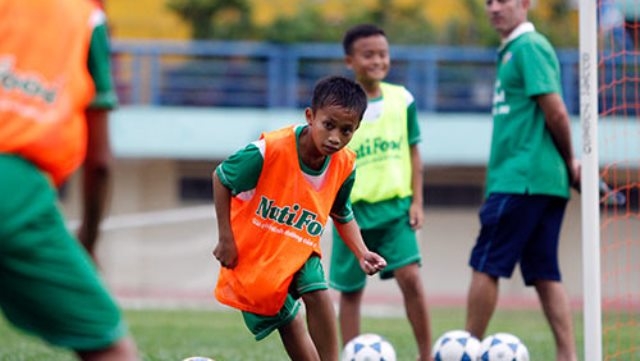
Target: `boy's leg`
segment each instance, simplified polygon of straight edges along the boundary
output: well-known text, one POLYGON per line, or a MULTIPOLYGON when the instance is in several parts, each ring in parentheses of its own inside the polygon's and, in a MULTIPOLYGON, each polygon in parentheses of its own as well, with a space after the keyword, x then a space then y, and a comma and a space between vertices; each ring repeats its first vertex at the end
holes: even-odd
POLYGON ((302 316, 299 313, 292 321, 279 327, 278 330, 285 349, 291 360, 310 361, 321 361, 313 341, 309 335, 305 326, 302 316))
POLYGON ((303 294, 302 298, 305 304, 307 313, 307 324, 310 335, 318 351, 321 360, 326 361, 337 360, 339 355, 340 349, 338 343, 338 338, 335 317, 335 311, 331 299, 327 290, 319 290, 303 294))
POLYGON ((19 328, 36 335, 52 344, 74 350, 84 359, 137 360, 135 345, 127 334, 127 328, 117 304, 109 293, 88 255, 68 230, 57 205, 57 194, 43 174, 31 164, 17 157, 0 154, 0 190, 4 197, 0 205, 0 240, 0 288, 8 292, 0 292, 0 307, 8 319, 19 328))
POLYGON ((361 305, 364 288, 353 292, 340 292, 339 309, 339 321, 341 332, 342 345, 344 346, 352 339, 360 334, 361 305))
POLYGON ((296 295, 300 295, 306 307, 308 330, 317 350, 321 360, 326 361, 337 360, 339 355, 339 348, 335 312, 332 301, 328 292, 328 285, 325 276, 325 272, 320 257, 316 255, 312 255, 296 274, 289 291, 296 295))
POLYGON ((395 277, 403 296, 405 311, 415 337, 419 354, 418 360, 430 360, 431 338, 430 322, 424 287, 420 275, 420 267, 422 260, 421 253, 415 231, 411 227, 407 219, 401 218, 389 222, 384 228, 368 230, 362 234, 367 237, 368 245, 385 258, 388 266, 379 273, 382 279, 395 277))
POLYGON ((498 279, 485 273, 473 271, 471 283, 468 291, 467 302, 467 312, 465 329, 480 340, 483 338, 488 325, 497 305, 498 293, 498 279))
POLYGON ((556 361, 576 361, 577 357, 571 313, 568 296, 564 288, 560 282, 554 281, 542 281, 535 281, 535 287, 541 302, 546 317, 552 329, 556 344, 557 352, 556 361))
POLYGON ((395 270, 395 276, 403 296, 404 304, 407 317, 411 325, 418 348, 420 361, 428 361, 431 357, 431 333, 430 322, 424 287, 422 283, 419 271, 419 265, 414 263, 395 270))
POLYGON ((333 226, 333 242, 331 256, 329 275, 330 286, 340 292, 339 309, 339 320, 342 345, 346 345, 351 339, 360 334, 360 309, 363 293, 366 283, 366 275, 361 269, 358 261, 333 226))

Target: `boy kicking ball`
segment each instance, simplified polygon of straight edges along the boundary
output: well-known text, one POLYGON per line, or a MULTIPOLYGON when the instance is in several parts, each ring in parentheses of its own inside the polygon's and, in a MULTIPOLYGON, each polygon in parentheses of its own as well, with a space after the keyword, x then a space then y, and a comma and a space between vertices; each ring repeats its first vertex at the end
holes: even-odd
POLYGON ((335 76, 321 79, 314 89, 311 107, 305 110, 306 124, 288 127, 263 134, 261 138, 232 155, 218 166, 213 175, 214 199, 218 221, 219 239, 213 253, 222 266, 215 292, 216 297, 221 303, 241 310, 246 324, 257 340, 261 340, 277 329, 287 353, 293 361, 338 360, 339 348, 335 315, 321 261, 320 237, 330 216, 333 220, 345 243, 358 259, 361 269, 368 275, 374 274, 386 266, 385 260, 365 246, 352 213, 349 197, 355 177, 355 153, 345 148, 358 128, 367 104, 366 94, 358 84, 344 77, 335 76), (299 297, 306 304, 307 328, 299 312, 299 297))

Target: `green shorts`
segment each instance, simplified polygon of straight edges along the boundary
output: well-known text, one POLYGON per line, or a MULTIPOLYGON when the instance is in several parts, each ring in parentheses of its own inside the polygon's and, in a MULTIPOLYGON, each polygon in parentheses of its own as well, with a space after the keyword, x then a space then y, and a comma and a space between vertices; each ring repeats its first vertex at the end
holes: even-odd
POLYGON ((242 313, 245 323, 249 329, 254 335, 256 340, 262 340, 278 328, 291 322, 296 316, 300 307, 300 303, 297 299, 303 294, 314 291, 328 289, 323 266, 319 256, 313 254, 296 274, 289 288, 289 292, 284 305, 276 316, 265 316, 243 311, 242 313))
MULTIPOLYGON (((389 279, 393 277, 394 270, 413 263, 421 264, 421 255, 415 231, 411 227, 407 219, 403 218, 388 222, 384 228, 366 229, 360 231, 369 250, 377 253, 386 259, 387 265, 379 274, 381 279, 389 279)), ((358 261, 339 235, 334 225, 333 230, 333 239, 329 275, 330 287, 342 292, 353 292, 363 289, 366 284, 366 275, 361 269, 358 261)))
POLYGON ((12 155, 0 154, 0 193, 2 197, 0 204, 0 292, 0 308, 11 323, 27 332, 32 333, 55 345, 79 351, 102 349, 112 344, 123 336, 127 331, 119 309, 107 291, 88 255, 68 230, 58 207, 57 193, 45 176, 29 162, 12 155))

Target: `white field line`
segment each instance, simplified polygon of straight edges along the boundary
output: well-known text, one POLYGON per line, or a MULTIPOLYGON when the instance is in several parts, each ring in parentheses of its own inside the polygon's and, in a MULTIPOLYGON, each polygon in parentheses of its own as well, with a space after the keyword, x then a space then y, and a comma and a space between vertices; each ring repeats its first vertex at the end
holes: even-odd
MULTIPOLYGON (((117 215, 110 216, 102 220, 100 230, 107 231, 127 229, 169 224, 182 223, 190 221, 199 221, 208 219, 215 220, 215 210, 213 205, 203 205, 184 208, 145 212, 117 215)), ((70 229, 75 230, 80 226, 80 220, 70 220, 67 224, 70 229)))

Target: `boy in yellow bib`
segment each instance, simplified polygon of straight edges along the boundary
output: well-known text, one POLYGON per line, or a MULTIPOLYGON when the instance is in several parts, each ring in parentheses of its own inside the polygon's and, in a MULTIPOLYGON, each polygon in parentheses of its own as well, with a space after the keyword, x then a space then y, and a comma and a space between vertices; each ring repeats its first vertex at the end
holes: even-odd
POLYGON ((213 253, 222 266, 215 292, 216 298, 222 303, 241 310, 246 324, 258 341, 277 329, 290 359, 298 361, 338 360, 339 348, 334 310, 321 261, 320 237, 330 215, 365 274, 373 274, 386 266, 384 259, 366 248, 352 214, 349 197, 355 174, 355 154, 345 147, 358 127, 366 106, 366 96, 361 87, 345 77, 327 77, 315 86, 311 107, 305 110, 307 125, 291 126, 264 134, 261 138, 231 156, 218 166, 213 175, 215 204, 218 222, 219 241, 213 253), (308 333, 299 312, 297 297, 305 302, 308 324, 308 333))
MULTIPOLYGON (((418 148, 420 137, 414 98, 406 88, 383 81, 390 69, 389 46, 384 31, 377 26, 365 24, 355 26, 346 32, 343 41, 346 64, 353 72, 357 81, 367 93, 368 105, 359 130, 348 146, 357 153, 358 174, 351 196, 355 218, 362 229, 362 235, 368 248, 384 257, 388 265, 380 274, 382 279, 395 278, 403 295, 406 312, 417 344, 420 361, 430 360, 431 339, 427 305, 419 270, 421 255, 415 231, 421 227, 424 219, 422 193, 422 164, 418 148)), ((341 292, 339 315, 343 344, 360 334, 360 308, 367 277, 357 268, 357 262, 345 247, 339 234, 335 232, 330 269, 330 286, 341 292)))

